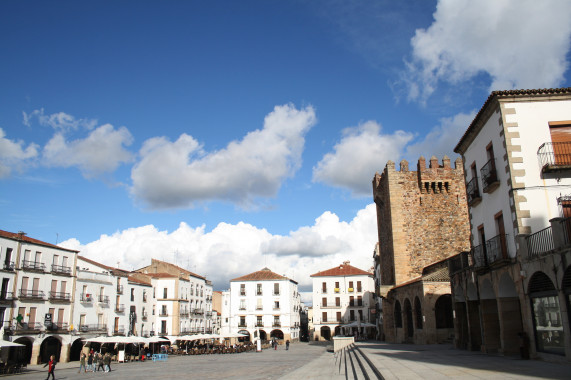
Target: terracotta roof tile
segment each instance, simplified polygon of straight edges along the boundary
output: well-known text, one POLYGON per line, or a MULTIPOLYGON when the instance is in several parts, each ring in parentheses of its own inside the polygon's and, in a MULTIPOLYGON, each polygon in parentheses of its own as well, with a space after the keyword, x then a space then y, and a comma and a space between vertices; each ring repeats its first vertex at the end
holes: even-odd
POLYGON ((78 258, 87 262, 93 265, 99 266, 100 268, 104 269, 113 273, 113 275, 124 277, 126 277, 129 275, 129 271, 118 268, 111 267, 85 257, 78 254, 78 258))
POLYGON ((336 267, 323 271, 313 274, 309 277, 333 276, 348 276, 365 275, 372 276, 372 274, 358 268, 351 266, 347 262, 336 267))
POLYGON ((289 280, 289 278, 285 277, 273 272, 267 268, 263 268, 262 270, 251 273, 231 280, 232 281, 253 281, 274 280, 289 280))
POLYGON ((21 240, 28 243, 49 247, 67 251, 72 252, 78 253, 80 251, 65 248, 52 244, 35 239, 29 237, 25 235, 20 235, 19 233, 15 233, 2 230, 0 230, 0 237, 1 237, 13 240, 21 240))

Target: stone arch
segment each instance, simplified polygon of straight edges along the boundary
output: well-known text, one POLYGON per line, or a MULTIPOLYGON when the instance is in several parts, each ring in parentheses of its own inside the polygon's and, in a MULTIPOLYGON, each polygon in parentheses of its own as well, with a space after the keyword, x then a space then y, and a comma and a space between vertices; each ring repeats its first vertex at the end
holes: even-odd
POLYGON ((514 282, 511 277, 508 273, 503 273, 501 277, 499 282, 498 293, 498 297, 503 298, 518 297, 518 295, 514 282))
POLYGON ((285 339, 284 338, 284 334, 282 330, 278 329, 275 329, 271 331, 270 336, 271 338, 275 338, 281 340, 285 339))
POLYGON ((397 328, 402 328, 402 311, 400 302, 397 300, 395 301, 394 314, 394 327, 397 328))
POLYGON ((34 339, 29 337, 20 337, 14 340, 15 343, 23 344, 25 346, 21 353, 22 357, 21 358, 24 363, 30 364, 31 362, 32 352, 34 339))
POLYGON ((70 361, 78 361, 80 358, 81 352, 84 346, 83 338, 77 338, 72 344, 70 348, 70 361))
POLYGON ((417 329, 423 329, 423 323, 422 306, 420 300, 418 296, 416 296, 414 302, 414 310, 416 326, 417 329))
POLYGON ((342 335, 342 330, 341 326, 336 326, 334 330, 334 336, 337 336, 342 335))
POLYGON ((326 340, 330 340, 331 338, 331 330, 329 326, 322 326, 320 330, 320 334, 322 338, 326 340))
POLYGON ((443 294, 436 300, 435 307, 436 328, 454 328, 453 322, 452 299, 451 294, 443 294))
POLYGON ((404 327, 405 325, 405 337, 410 338, 412 338, 414 334, 413 319, 412 306, 410 301, 407 297, 404 302, 404 312, 405 322, 404 327))
POLYGON ((269 340, 267 338, 267 334, 265 330, 260 329, 259 332, 259 337, 261 341, 265 341, 269 340))
POLYGON ((48 336, 42 341, 40 348, 40 363, 44 363, 48 362, 51 355, 53 354, 58 362, 60 358, 61 349, 62 345, 60 336, 48 336))
POLYGON ((238 338, 238 341, 243 342, 249 342, 251 337, 250 332, 246 330, 239 330, 238 333, 243 334, 245 335, 243 336, 238 338))
POLYGON ((481 284, 480 287, 480 299, 484 300, 485 299, 491 300, 496 298, 494 290, 491 281, 488 279, 484 279, 481 284))

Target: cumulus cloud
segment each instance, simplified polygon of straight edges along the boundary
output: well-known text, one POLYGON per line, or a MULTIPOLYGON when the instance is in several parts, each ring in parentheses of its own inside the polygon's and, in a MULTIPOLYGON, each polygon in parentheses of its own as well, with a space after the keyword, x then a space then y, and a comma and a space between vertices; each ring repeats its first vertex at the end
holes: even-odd
POLYGON ((411 162, 415 162, 421 155, 428 159, 433 155, 441 159, 445 154, 452 158, 457 155, 452 151, 467 128, 475 117, 476 111, 468 113, 461 113, 451 117, 441 119, 440 124, 432 128, 420 141, 410 144, 406 148, 406 158, 411 162))
POLYGON ((313 181, 322 182, 329 185, 349 189, 355 196, 371 196, 371 181, 375 172, 383 168, 387 160, 394 160, 400 157, 406 144, 414 138, 414 134, 398 130, 391 134, 382 134, 380 125, 372 120, 355 127, 344 129, 342 138, 334 147, 332 153, 327 153, 313 169, 313 181))
POLYGON ((4 130, 0 127, 0 178, 4 178, 9 177, 13 169, 21 170, 33 159, 37 157, 38 153, 38 145, 32 143, 25 146, 24 142, 17 140, 11 140, 7 138, 4 130))
POLYGON ((439 0, 434 15, 434 22, 426 29, 418 29, 411 41, 412 49, 412 58, 407 64, 406 73, 403 77, 408 87, 409 99, 424 101, 434 92, 440 82, 445 82, 452 85, 469 80, 482 73, 488 74, 491 79, 490 90, 555 87, 561 84, 568 66, 566 59, 570 47, 571 35, 571 25, 568 21, 568 17, 571 12, 571 2, 564 0, 505 0, 501 1, 489 0, 476 1, 466 0, 439 0))
POLYGON ((191 136, 183 133, 174 143, 163 137, 158 137, 147 140, 140 151, 141 160, 132 169, 132 193, 136 198, 145 202, 153 208, 192 207, 196 202, 218 200, 234 202, 243 206, 250 206, 256 198, 274 196, 285 179, 293 175, 301 164, 301 156, 305 142, 305 134, 316 122, 315 110, 311 107, 297 109, 292 105, 277 106, 265 117, 263 129, 250 132, 241 141, 232 141, 223 149, 207 153, 201 144, 191 136))
POLYGON ((354 266, 367 270, 372 266, 372 254, 377 237, 376 230, 376 213, 374 203, 358 212, 351 222, 340 221, 336 215, 327 211, 317 218, 313 226, 304 226, 286 236, 273 235, 264 229, 242 222, 235 224, 221 223, 207 233, 205 226, 192 227, 182 222, 174 232, 160 231, 154 226, 150 225, 118 231, 111 235, 103 235, 96 241, 82 245, 76 238, 65 241, 59 245, 67 248, 79 250, 81 255, 105 264, 131 270, 148 265, 151 257, 174 263, 193 272, 211 279, 216 290, 229 289, 229 280, 262 269, 265 265, 275 272, 289 277, 299 282, 300 288, 305 291, 311 291, 311 274, 336 266, 349 259, 354 266))
POLYGON ((23 112, 23 123, 27 126, 31 126, 34 119, 38 121, 41 126, 49 126, 59 131, 76 130, 80 128, 91 130, 97 125, 97 119, 92 119, 82 118, 78 119, 73 116, 63 112, 46 115, 44 109, 35 110, 29 113, 23 112))
POLYGON ((78 167, 84 176, 88 178, 96 177, 104 173, 111 172, 117 169, 120 164, 132 161, 132 155, 125 147, 132 144, 133 138, 129 131, 124 126, 116 130, 111 124, 105 124, 91 131, 86 138, 68 141, 63 133, 56 133, 48 142, 45 146, 42 153, 43 160, 43 164, 47 166, 58 167, 78 167))

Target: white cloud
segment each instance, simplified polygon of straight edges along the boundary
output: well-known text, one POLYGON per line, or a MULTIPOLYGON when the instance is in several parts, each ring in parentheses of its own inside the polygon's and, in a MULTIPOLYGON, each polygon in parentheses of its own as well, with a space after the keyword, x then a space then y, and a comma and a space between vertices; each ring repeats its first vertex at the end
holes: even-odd
POLYGON ((356 196, 371 196, 371 183, 373 176, 376 171, 382 170, 387 160, 395 160, 400 156, 406 144, 413 139, 414 135, 403 131, 396 131, 392 134, 381 134, 381 126, 373 121, 369 121, 356 127, 344 129, 342 140, 334 146, 334 152, 326 154, 322 159, 313 169, 313 181, 325 183, 329 185, 348 189, 356 196))
POLYGON ((32 142, 26 148, 24 142, 7 139, 4 130, 0 127, 0 178, 5 178, 9 176, 13 169, 20 170, 38 155, 38 146, 32 142))
POLYGON ((79 129, 81 127, 90 130, 94 128, 97 124, 97 119, 77 119, 73 116, 62 112, 46 115, 43 108, 41 109, 35 110, 30 113, 23 112, 23 123, 27 126, 31 126, 34 119, 37 119, 40 125, 46 126, 50 126, 56 130, 62 131, 75 130, 79 129))
POLYGON ((236 225, 221 223, 210 232, 206 232, 204 226, 191 227, 182 222, 174 232, 161 231, 151 225, 128 229, 109 235, 103 235, 96 241, 83 245, 76 239, 66 240, 59 245, 67 248, 81 250, 79 254, 110 266, 119 265, 122 269, 133 270, 150 264, 151 257, 174 263, 213 281, 215 289, 220 290, 229 288, 229 280, 262 269, 265 265, 275 272, 289 277, 299 282, 300 287, 306 290, 311 289, 311 274, 339 265, 346 260, 350 260, 352 265, 367 270, 372 266, 372 254, 377 237, 376 230, 376 211, 374 203, 360 210, 350 222, 339 221, 336 215, 327 211, 317 218, 314 225, 302 227, 286 236, 273 235, 266 230, 241 222, 236 225), (292 247, 299 247, 300 251, 296 252, 292 247), (316 243, 311 246, 308 241, 316 243))
POLYGON ((440 120, 441 124, 434 127, 429 132, 421 141, 411 144, 406 147, 406 156, 409 162, 415 162, 421 155, 428 159, 433 155, 440 159, 445 155, 447 155, 452 158, 457 155, 452 151, 467 128, 474 119, 476 112, 472 111, 470 114, 461 113, 449 118, 443 118, 440 120))
POLYGON ((571 2, 564 0, 504 0, 500 1, 492 0, 473 1, 469 0, 439 0, 432 25, 426 29, 418 29, 411 41, 412 49, 412 61, 408 63, 405 79, 409 89, 409 99, 424 101, 434 92, 440 82, 445 82, 452 85, 469 80, 482 73, 487 73, 491 78, 490 90, 497 90, 517 88, 535 88, 556 87, 562 83, 568 64, 565 57, 569 51, 571 38, 571 25, 568 21, 571 10, 571 2))
POLYGON ((300 110, 291 105, 275 106, 273 111, 265 117, 263 129, 250 132, 240 141, 232 141, 223 149, 211 152, 204 151, 201 144, 191 136, 183 133, 176 142, 170 142, 166 137, 159 137, 147 140, 140 151, 141 159, 134 167, 131 175, 133 182, 132 193, 138 199, 142 200, 154 208, 191 207, 197 202, 215 200, 222 200, 234 202, 244 206, 252 205, 256 198, 274 196, 285 179, 293 175, 301 164, 301 156, 305 143, 304 136, 316 121, 314 109, 310 106, 300 110))
POLYGON ((78 167, 84 176, 88 178, 98 176, 104 173, 114 171, 120 164, 132 161, 132 154, 124 148, 132 143, 133 138, 129 131, 124 127, 115 130, 111 124, 105 124, 91 131, 86 138, 67 141, 65 137, 62 133, 57 133, 48 141, 43 150, 43 164, 47 166, 62 167, 78 167))

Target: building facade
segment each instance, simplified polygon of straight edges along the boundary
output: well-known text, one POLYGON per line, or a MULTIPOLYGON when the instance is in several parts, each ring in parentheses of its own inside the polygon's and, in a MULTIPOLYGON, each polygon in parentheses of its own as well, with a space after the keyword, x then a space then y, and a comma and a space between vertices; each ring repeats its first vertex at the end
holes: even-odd
POLYGON ((231 333, 237 332, 247 335, 251 341, 258 338, 264 341, 274 338, 281 340, 298 341, 300 336, 300 321, 301 297, 298 291, 298 284, 293 280, 275 273, 265 267, 264 269, 230 280, 229 315, 228 327, 231 333))
POLYGON ((314 332, 311 340, 330 340, 333 336, 342 335, 356 335, 376 337, 376 308, 374 294, 375 288, 374 284, 373 273, 351 266, 348 260, 341 265, 311 275, 313 284, 313 322, 314 332))
POLYGON ((571 213, 571 88, 556 89, 496 91, 491 94, 456 146, 455 151, 463 156, 470 221, 471 250, 457 257, 451 265, 456 316, 456 343, 458 347, 494 353, 530 355, 546 358, 571 357, 569 309, 571 293, 571 279, 569 225, 571 213))
POLYGON ((373 182, 373 194, 377 212, 378 242, 378 254, 375 255, 379 296, 383 297, 382 316, 384 338, 389 342, 405 342, 425 344, 447 341, 453 334, 451 290, 445 261, 450 257, 470 248, 470 232, 462 161, 458 158, 453 169, 449 158, 445 156, 441 165, 435 156, 430 159, 428 169, 422 156, 418 161, 416 171, 411 171, 406 160, 401 161, 399 172, 391 160, 387 163, 382 174, 376 173, 373 182))

